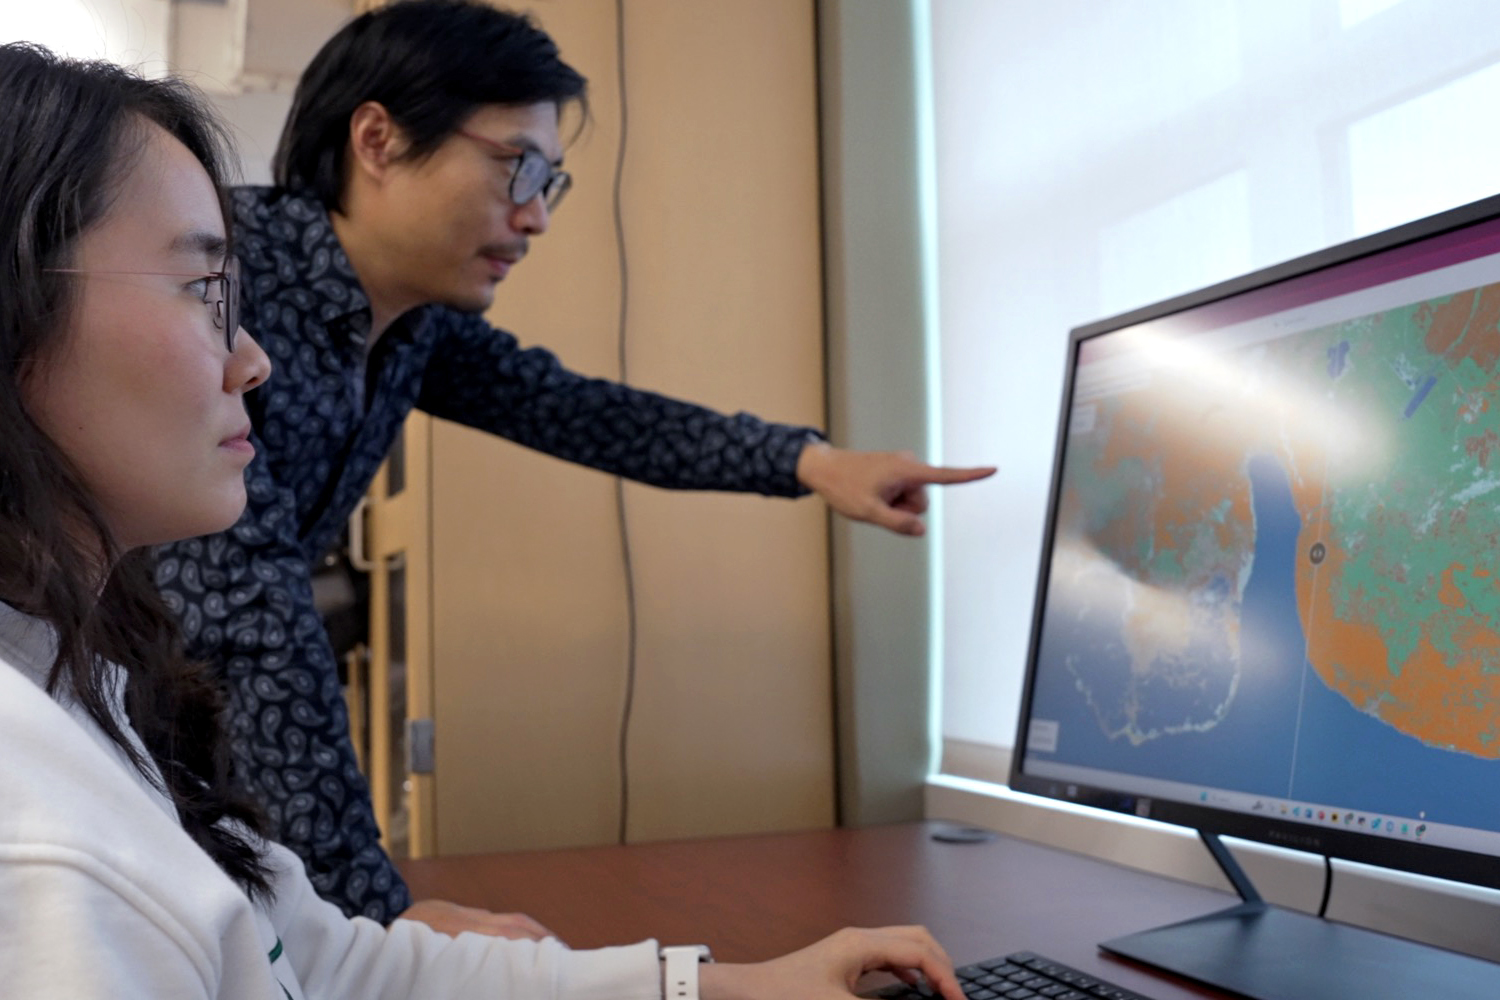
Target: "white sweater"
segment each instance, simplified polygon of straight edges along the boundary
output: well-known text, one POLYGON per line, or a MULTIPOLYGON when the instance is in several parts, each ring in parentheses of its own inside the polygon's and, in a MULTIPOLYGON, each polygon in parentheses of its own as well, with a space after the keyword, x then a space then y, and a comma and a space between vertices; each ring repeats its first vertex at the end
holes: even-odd
POLYGON ((363 918, 350 919, 315 894, 297 857, 276 844, 269 848, 276 901, 267 908, 254 905, 181 829, 171 802, 142 778, 82 709, 51 699, 42 688, 55 645, 50 628, 0 603, 0 995, 10 1000, 192 1000, 335 1000, 339 998, 515 998, 521 1000, 661 1000, 655 942, 595 951, 571 951, 553 940, 521 943, 466 933, 452 939, 415 922, 397 920, 388 929, 363 918))

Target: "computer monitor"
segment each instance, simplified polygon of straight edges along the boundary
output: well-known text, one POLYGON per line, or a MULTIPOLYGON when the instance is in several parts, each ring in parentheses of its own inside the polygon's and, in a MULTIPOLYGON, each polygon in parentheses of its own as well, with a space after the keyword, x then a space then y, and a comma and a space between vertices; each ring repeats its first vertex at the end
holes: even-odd
MULTIPOLYGON (((1020 790, 1196 828, 1226 864, 1218 834, 1500 888, 1500 202, 1499 196, 1072 331, 1012 784, 1020 790)), ((1500 966, 1404 944, 1264 906, 1245 882, 1246 905, 1202 921, 1106 943, 1104 947, 1252 997, 1427 996, 1433 983, 1500 997, 1500 966), (1282 955, 1283 972, 1254 968, 1285 945, 1314 962, 1377 965, 1368 984, 1296 967, 1299 958, 1282 955)))

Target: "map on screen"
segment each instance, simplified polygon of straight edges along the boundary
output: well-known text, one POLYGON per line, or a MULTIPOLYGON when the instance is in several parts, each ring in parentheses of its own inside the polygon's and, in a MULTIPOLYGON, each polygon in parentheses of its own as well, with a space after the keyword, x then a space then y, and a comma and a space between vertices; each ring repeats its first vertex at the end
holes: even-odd
POLYGON ((1068 425, 1031 713, 1029 757, 1283 799, 1336 803, 1365 814, 1500 830, 1500 661, 1500 285, 1486 285, 1289 332, 1268 321, 1220 338, 1127 330, 1098 361, 1080 365, 1068 425))

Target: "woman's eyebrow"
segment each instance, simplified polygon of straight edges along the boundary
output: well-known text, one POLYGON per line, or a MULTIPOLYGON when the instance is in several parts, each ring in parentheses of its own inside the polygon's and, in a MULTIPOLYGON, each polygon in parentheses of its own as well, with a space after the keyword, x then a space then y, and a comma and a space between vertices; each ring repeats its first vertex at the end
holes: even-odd
POLYGON ((223 235, 205 230, 193 230, 177 236, 169 246, 169 251, 174 254, 197 254, 205 256, 212 260, 225 260, 228 252, 228 241, 223 235))

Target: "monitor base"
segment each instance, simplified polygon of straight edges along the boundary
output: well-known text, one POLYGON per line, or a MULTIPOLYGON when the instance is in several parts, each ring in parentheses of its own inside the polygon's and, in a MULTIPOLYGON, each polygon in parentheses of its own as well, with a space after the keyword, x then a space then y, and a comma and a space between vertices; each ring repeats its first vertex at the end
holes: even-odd
POLYGON ((1253 1000, 1405 1000, 1440 997, 1444 1000, 1495 1000, 1500 997, 1500 964, 1267 904, 1217 836, 1200 831, 1200 836, 1244 902, 1209 915, 1103 942, 1099 947, 1111 953, 1253 1000))

